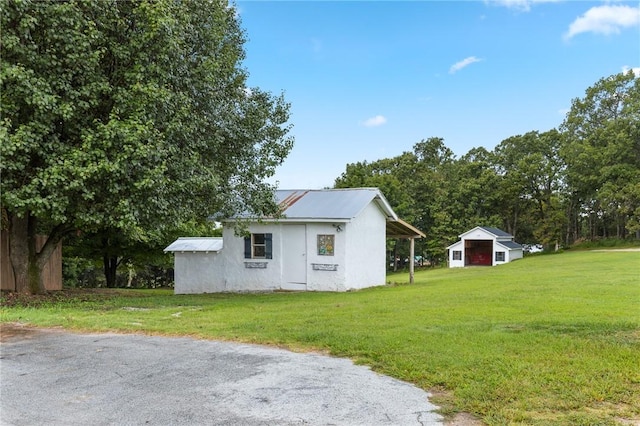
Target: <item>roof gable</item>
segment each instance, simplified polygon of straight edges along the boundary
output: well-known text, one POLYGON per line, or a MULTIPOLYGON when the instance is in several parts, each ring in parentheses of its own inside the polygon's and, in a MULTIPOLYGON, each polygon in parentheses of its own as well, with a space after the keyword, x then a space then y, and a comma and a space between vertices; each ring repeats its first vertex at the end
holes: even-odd
POLYGON ((447 251, 448 250, 455 248, 457 246, 459 246, 464 249, 463 241, 461 240, 458 241, 446 247, 447 251))
MULTIPOLYGON (((388 238, 421 238, 426 237, 424 233, 406 222, 402 221, 393 210, 389 203, 378 188, 346 188, 342 189, 300 190, 278 190, 274 192, 276 202, 280 208, 282 217, 272 218, 261 218, 262 221, 288 221, 301 222, 305 221, 330 222, 349 222, 360 214, 369 204, 373 203, 385 218, 387 223, 386 232, 388 238)), ((252 219, 246 215, 239 215, 245 219, 252 219)), ((239 217, 228 219, 234 221, 239 217)))
POLYGON ((276 201, 281 208, 282 213, 285 219, 322 219, 333 220, 337 219, 350 220, 354 218, 372 202, 376 203, 382 214, 388 219, 397 220, 397 216, 382 193, 376 188, 352 188, 346 189, 302 190, 275 190, 276 201))
POLYGON ((479 232, 488 234, 491 236, 501 239, 512 239, 513 237, 512 235, 498 228, 490 227, 478 226, 464 233, 459 235, 460 238, 464 238, 464 237, 474 233, 478 234, 478 230, 479 232))

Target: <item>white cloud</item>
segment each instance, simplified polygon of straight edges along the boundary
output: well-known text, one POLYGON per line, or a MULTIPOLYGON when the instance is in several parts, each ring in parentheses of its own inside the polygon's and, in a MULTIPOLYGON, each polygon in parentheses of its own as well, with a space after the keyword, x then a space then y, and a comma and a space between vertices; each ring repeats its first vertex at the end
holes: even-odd
POLYGON ((605 5, 593 7, 570 24, 568 31, 564 35, 565 41, 576 35, 582 33, 590 32, 607 35, 620 33, 621 29, 629 27, 640 26, 640 7, 633 7, 625 5, 605 5))
POLYGON ((626 74, 627 72, 632 71, 636 77, 640 77, 640 67, 635 67, 623 66, 622 68, 622 72, 626 74))
POLYGON ((539 3, 544 3, 562 1, 560 0, 484 0, 485 4, 489 4, 493 5, 502 6, 524 12, 530 11, 532 5, 539 3))
POLYGON ((384 116, 380 115, 376 115, 376 116, 370 118, 361 123, 363 124, 362 125, 366 127, 375 127, 380 126, 386 123, 388 121, 387 120, 384 116))
POLYGON ((450 67, 449 72, 451 74, 453 74, 458 71, 468 66, 473 63, 482 61, 483 60, 473 56, 463 59, 463 60, 456 63, 450 67))

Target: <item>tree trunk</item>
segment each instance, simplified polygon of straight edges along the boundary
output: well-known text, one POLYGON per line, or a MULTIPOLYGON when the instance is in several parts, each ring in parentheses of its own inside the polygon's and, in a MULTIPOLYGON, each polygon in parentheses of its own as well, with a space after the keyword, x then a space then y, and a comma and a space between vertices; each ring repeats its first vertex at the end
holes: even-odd
POLYGON ((17 292, 35 294, 44 292, 44 285, 41 275, 41 268, 39 268, 36 256, 36 219, 27 213, 23 218, 12 213, 10 221, 9 244, 10 258, 14 276, 17 292))
POLYGON ((36 247, 37 227, 37 218, 26 212, 24 217, 20 217, 13 213, 9 213, 9 255, 14 275, 17 292, 36 294, 45 292, 42 272, 49 258, 66 233, 72 229, 62 224, 53 228, 42 248, 38 252, 36 247))
POLYGON ((106 282, 107 288, 115 288, 116 286, 117 269, 118 265, 118 261, 117 257, 110 256, 106 254, 103 257, 104 271, 106 282))
POLYGON ((398 241, 397 238, 394 242, 393 259, 394 264, 393 269, 393 270, 395 273, 398 269, 398 264, 399 262, 397 253, 398 245, 398 241))

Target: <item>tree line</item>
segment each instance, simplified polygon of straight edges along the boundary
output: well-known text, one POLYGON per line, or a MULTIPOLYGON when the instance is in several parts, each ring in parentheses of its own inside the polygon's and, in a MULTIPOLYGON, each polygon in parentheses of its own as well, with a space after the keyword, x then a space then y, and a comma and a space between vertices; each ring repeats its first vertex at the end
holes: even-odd
MULTIPOLYGON (((243 67, 245 35, 238 12, 224 0, 206 0, 206 7, 197 2, 96 0, 47 2, 25 0, 0 0, 1 49, 0 64, 0 194, 1 230, 8 235, 11 266, 18 292, 44 292, 41 271, 57 244, 65 238, 65 272, 101 268, 107 286, 117 286, 118 268, 166 267, 161 248, 180 235, 212 235, 207 218, 214 212, 226 217, 245 211, 260 217, 277 214, 272 185, 265 183, 293 147, 289 121, 290 104, 283 97, 247 85, 248 71, 243 67), (36 249, 37 234, 49 236, 42 249, 36 249)), ((424 140, 397 157, 347 165, 335 187, 379 186, 397 213, 427 233, 421 249, 433 259, 442 258, 445 247, 467 228, 480 224, 503 227, 523 242, 536 241, 547 245, 568 244, 582 238, 640 236, 640 82, 631 72, 603 78, 575 101, 561 128, 541 133, 536 131, 504 140, 492 152, 476 147, 458 159, 439 137, 424 140)))
POLYGON ((571 108, 559 128, 541 132, 536 130, 507 138, 490 151, 482 147, 473 148, 458 159, 442 138, 434 137, 415 143, 413 151, 371 162, 364 161, 346 165, 346 171, 335 180, 335 188, 371 186, 380 188, 399 215, 426 233, 427 237, 417 247, 434 262, 443 261, 446 247, 457 240, 459 234, 478 225, 499 227, 515 236, 517 242, 542 244, 548 249, 570 245, 578 241, 605 238, 640 239, 640 78, 629 71, 603 78, 587 89, 584 97, 573 100, 571 108))

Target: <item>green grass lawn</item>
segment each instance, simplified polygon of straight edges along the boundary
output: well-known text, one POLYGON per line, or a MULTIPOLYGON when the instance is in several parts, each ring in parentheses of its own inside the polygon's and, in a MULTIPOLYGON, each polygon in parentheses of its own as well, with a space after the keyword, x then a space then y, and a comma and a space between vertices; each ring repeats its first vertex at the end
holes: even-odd
POLYGON ((634 424, 640 421, 640 252, 603 252, 587 251, 530 257, 495 268, 441 269, 417 272, 414 285, 407 285, 408 274, 389 275, 392 285, 348 293, 290 293, 177 296, 166 290, 111 291, 97 301, 90 297, 63 298, 34 307, 4 306, 0 318, 1 322, 20 322, 40 326, 59 326, 77 330, 137 332, 234 340, 284 346, 297 350, 318 350, 367 364, 377 371, 407 381, 434 392, 445 416, 462 411, 474 414, 488 424, 560 424, 583 425, 634 424))

